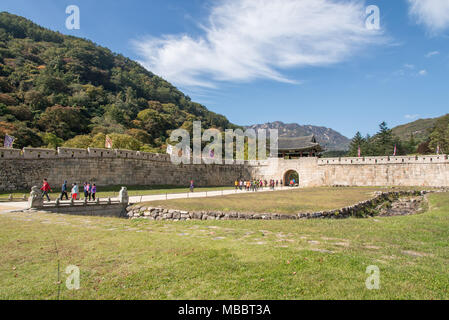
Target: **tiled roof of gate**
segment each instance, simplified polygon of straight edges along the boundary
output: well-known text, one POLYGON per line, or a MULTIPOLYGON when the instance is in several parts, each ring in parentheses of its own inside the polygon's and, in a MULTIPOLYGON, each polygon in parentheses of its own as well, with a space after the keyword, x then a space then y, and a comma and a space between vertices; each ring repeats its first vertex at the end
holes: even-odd
POLYGON ((316 147, 320 149, 322 149, 319 143, 318 144, 314 135, 310 135, 312 136, 294 137, 295 138, 279 137, 278 140, 278 149, 281 150, 301 150, 310 149, 316 147))

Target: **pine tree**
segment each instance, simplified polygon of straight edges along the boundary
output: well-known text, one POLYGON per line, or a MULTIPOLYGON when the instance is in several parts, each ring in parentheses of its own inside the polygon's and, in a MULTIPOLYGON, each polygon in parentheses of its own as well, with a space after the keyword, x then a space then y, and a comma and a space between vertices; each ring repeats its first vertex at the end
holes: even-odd
POLYGON ((358 150, 360 146, 361 149, 363 154, 363 147, 364 147, 366 142, 364 138, 362 136, 360 132, 357 132, 350 144, 350 148, 349 151, 348 156, 355 157, 359 156, 358 155, 358 150))
POLYGON ((391 129, 389 129, 386 122, 382 122, 379 126, 380 130, 379 131, 376 135, 375 137, 376 141, 376 151, 377 155, 382 156, 388 156, 393 154, 394 148, 394 139, 393 134, 391 129))
POLYGON ((430 136, 430 141, 429 146, 433 153, 435 153, 439 145, 441 153, 449 153, 449 115, 446 116, 438 120, 435 126, 433 131, 430 136))

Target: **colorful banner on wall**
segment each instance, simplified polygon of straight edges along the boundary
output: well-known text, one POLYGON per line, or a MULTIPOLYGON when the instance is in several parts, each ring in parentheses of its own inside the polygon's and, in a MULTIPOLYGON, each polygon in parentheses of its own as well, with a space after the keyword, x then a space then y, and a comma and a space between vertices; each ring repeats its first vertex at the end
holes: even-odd
POLYGON ((105 148, 110 149, 112 149, 113 145, 113 143, 110 137, 108 136, 106 136, 105 148))
POLYGON ((13 146, 14 140, 15 142, 15 137, 7 135, 5 135, 4 142, 4 147, 7 148, 12 148, 13 146))

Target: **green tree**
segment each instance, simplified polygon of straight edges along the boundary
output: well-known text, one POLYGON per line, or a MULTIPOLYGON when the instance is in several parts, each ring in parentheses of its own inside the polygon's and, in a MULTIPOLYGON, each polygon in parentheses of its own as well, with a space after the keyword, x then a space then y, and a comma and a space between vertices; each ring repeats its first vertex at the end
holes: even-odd
POLYGON ((98 133, 93 137, 89 146, 89 147, 96 148, 105 148, 106 139, 106 135, 103 133, 98 133))
POLYGON ((143 128, 150 134, 154 137, 165 136, 165 129, 168 127, 166 121, 165 117, 159 112, 152 109, 147 109, 140 112, 137 116, 138 120, 142 121, 143 128))
POLYGON ((381 156, 385 156, 392 155, 394 150, 394 139, 393 134, 391 129, 389 129, 386 122, 382 122, 379 126, 380 129, 378 133, 376 134, 375 139, 375 143, 376 151, 377 155, 381 156))
POLYGON ((79 108, 72 107, 54 106, 47 109, 42 115, 38 122, 39 128, 43 131, 47 132, 52 133, 65 140, 73 137, 78 134, 83 133, 87 133, 87 121, 79 108))
POLYGON ((138 140, 144 144, 150 144, 152 141, 152 136, 145 131, 140 129, 130 129, 125 133, 132 137, 138 140))
POLYGON ((87 149, 90 145, 92 142, 92 137, 88 135, 79 135, 67 141, 63 144, 64 147, 71 148, 76 148, 87 149))
POLYGON ((363 151, 365 151, 366 140, 363 138, 360 132, 357 132, 351 142, 350 145, 349 149, 348 156, 353 157, 357 157, 359 148, 361 149, 363 156, 363 151))
POLYGON ((440 148, 440 152, 445 153, 449 153, 449 115, 446 115, 438 120, 430 136, 429 148, 432 150, 432 153, 435 153, 439 145, 440 148))
POLYGON ((64 144, 64 140, 56 136, 55 134, 51 133, 45 133, 40 135, 42 139, 43 143, 47 148, 56 149, 64 144))
POLYGON ((113 148, 116 149, 133 150, 138 151, 142 148, 143 144, 141 142, 134 138, 128 135, 124 134, 112 134, 108 136, 112 139, 113 144, 113 148))

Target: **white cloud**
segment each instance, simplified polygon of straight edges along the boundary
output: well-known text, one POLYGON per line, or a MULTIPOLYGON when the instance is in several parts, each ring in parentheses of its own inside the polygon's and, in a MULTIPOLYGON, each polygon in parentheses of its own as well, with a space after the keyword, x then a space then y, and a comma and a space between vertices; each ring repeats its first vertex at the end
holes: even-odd
POLYGON ((409 114, 405 115, 405 118, 409 120, 413 120, 418 118, 420 115, 418 114, 409 114))
POLYGON ((426 76, 428 74, 427 70, 423 69, 425 70, 420 70, 418 73, 418 75, 422 76, 426 76))
POLYGON ((282 82, 296 83, 295 79, 291 79, 284 75, 283 71, 288 69, 313 66, 324 66, 344 61, 368 45, 385 42, 381 30, 368 30, 365 25, 365 6, 363 1, 351 0, 231 0, 219 2, 212 8, 206 25, 201 27, 204 34, 196 38, 189 35, 169 35, 158 38, 148 38, 141 41, 134 41, 135 48, 141 56, 141 63, 151 71, 178 85, 208 87, 214 87, 219 81, 237 82, 252 81, 258 79, 269 79, 282 82))
POLYGON ((415 65, 411 64, 404 64, 401 68, 392 73, 394 74, 393 75, 397 77, 409 77, 426 76, 428 73, 426 69, 418 69, 415 65))
POLYGON ((415 19, 417 23, 426 26, 431 33, 437 33, 449 28, 449 0, 408 0, 410 7, 410 15, 415 19))
POLYGON ((431 52, 430 52, 426 54, 426 58, 430 58, 434 56, 438 55, 441 53, 438 51, 433 51, 431 52))

